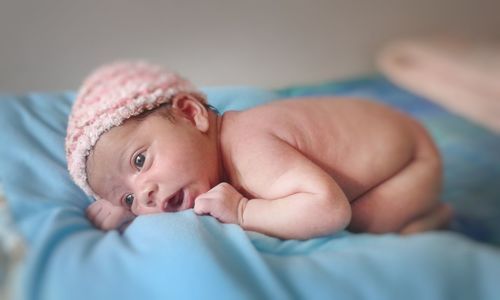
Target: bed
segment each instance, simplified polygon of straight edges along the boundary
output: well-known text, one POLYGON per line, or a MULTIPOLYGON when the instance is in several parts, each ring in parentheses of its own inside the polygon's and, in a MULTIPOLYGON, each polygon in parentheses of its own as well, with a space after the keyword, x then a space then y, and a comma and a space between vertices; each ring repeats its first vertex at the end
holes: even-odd
MULTIPOLYGON (((220 110, 242 109, 288 97, 327 95, 362 97, 386 103, 409 113, 424 123, 436 140, 444 158, 445 172, 443 199, 454 207, 457 213, 449 230, 424 233, 412 236, 355 234, 344 231, 330 236, 303 241, 277 239, 253 232, 246 232, 235 225, 222 224, 208 216, 197 216, 190 210, 179 213, 139 216, 121 235, 118 231, 103 232, 93 228, 83 215, 90 200, 71 181, 66 171, 63 145, 67 118, 75 93, 71 91, 53 93, 1 94, 0 102, 0 177, 12 221, 11 236, 18 232, 24 241, 26 253, 13 279, 9 280, 10 295, 25 299, 332 299, 497 299, 500 293, 500 194, 500 137, 489 130, 456 115, 428 100, 396 86, 380 75, 375 75, 349 80, 268 90, 252 87, 231 86, 204 88, 210 103, 220 110)), ((7 275, 8 263, 4 260, 0 274, 7 275)))

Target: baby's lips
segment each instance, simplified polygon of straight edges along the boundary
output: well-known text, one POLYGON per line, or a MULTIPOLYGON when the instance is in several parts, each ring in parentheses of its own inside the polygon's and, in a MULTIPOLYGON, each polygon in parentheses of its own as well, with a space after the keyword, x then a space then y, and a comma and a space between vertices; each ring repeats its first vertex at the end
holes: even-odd
POLYGON ((170 212, 170 204, 168 203, 172 200, 171 199, 176 195, 172 196, 163 200, 161 206, 161 210, 164 212, 170 212))
POLYGON ((174 194, 170 197, 166 199, 162 202, 162 211, 167 212, 169 212, 178 211, 184 202, 184 193, 182 189, 181 189, 174 194))

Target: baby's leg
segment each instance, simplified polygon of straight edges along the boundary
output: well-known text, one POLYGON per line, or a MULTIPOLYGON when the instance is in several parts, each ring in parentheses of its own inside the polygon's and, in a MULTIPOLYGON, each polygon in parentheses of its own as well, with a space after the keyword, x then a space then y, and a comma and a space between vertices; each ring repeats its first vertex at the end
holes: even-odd
POLYGON ((415 157, 398 172, 352 202, 352 220, 348 229, 357 232, 370 232, 374 233, 397 232, 407 229, 407 233, 421 230, 428 230, 440 227, 446 223, 450 217, 450 210, 443 210, 438 199, 441 187, 442 168, 440 156, 431 138, 421 126, 415 122, 413 126, 416 140, 415 157), (423 223, 418 221, 424 219, 428 221, 423 223), (406 227, 413 223, 413 227, 406 227))
POLYGON ((442 203, 425 215, 412 221, 404 227, 398 232, 405 235, 410 234, 431 230, 433 230, 446 227, 452 217, 453 213, 451 206, 444 203, 442 203))

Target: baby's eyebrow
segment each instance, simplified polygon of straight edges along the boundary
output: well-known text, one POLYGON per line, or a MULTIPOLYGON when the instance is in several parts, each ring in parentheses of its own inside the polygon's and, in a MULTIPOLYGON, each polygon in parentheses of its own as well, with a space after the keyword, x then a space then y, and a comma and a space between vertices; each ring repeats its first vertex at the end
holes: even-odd
POLYGON ((118 156, 118 168, 119 172, 120 172, 124 171, 123 165, 124 163, 122 162, 128 162, 128 160, 126 157, 127 150, 126 152, 127 147, 124 147, 120 149, 117 158, 118 156))
POLYGON ((130 156, 134 153, 130 153, 133 152, 128 150, 128 149, 132 149, 132 146, 128 142, 125 146, 120 149, 118 155, 117 154, 118 160, 118 168, 119 174, 123 174, 123 173, 128 171, 129 169, 128 167, 130 163, 130 156))
POLYGON ((118 156, 118 166, 119 166, 118 170, 121 175, 121 172, 125 172, 129 169, 127 167, 130 163, 130 158, 133 154, 134 151, 136 151, 137 146, 133 136, 131 137, 130 137, 120 149, 117 158, 118 156))

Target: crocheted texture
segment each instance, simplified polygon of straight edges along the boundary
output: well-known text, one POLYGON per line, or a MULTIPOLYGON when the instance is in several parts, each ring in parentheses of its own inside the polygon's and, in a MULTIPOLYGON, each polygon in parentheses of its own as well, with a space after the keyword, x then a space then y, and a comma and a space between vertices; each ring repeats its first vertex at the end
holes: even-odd
POLYGON ((164 103, 170 102, 173 96, 180 92, 186 92, 195 94, 206 103, 206 97, 190 82, 177 74, 168 71, 158 66, 141 61, 134 61, 130 62, 118 62, 100 67, 88 76, 79 91, 68 121, 65 149, 69 172, 75 183, 89 195, 98 198, 87 183, 86 160, 101 135, 112 128, 121 124, 126 120, 147 110, 151 110, 164 103))

